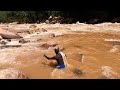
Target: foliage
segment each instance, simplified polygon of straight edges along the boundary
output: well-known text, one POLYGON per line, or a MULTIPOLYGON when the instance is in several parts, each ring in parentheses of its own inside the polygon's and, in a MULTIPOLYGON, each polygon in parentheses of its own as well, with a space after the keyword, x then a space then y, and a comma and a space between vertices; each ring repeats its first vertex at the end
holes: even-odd
POLYGON ((97 14, 96 12, 94 15, 87 14, 81 11, 80 12, 72 11, 0 11, 0 23, 8 23, 12 22, 25 23, 37 23, 44 22, 51 16, 56 17, 54 16, 61 17, 64 19, 69 18, 70 20, 70 18, 72 19, 72 23, 74 23, 78 21, 83 22, 88 22, 89 24, 89 21, 93 21, 92 22, 96 19, 100 20, 98 22, 108 21, 112 21, 113 17, 114 17, 113 13, 109 12, 99 12, 102 14, 98 15, 97 14))

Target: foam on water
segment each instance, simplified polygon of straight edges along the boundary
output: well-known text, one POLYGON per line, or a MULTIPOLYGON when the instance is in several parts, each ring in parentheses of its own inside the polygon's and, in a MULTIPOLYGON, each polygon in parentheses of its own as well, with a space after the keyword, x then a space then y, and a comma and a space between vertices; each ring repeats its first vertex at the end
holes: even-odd
POLYGON ((18 53, 17 52, 19 51, 15 51, 8 49, 6 50, 5 48, 4 50, 0 50, 0 64, 3 64, 10 63, 15 60, 16 56, 18 53), (10 53, 7 53, 8 52, 10 53))
POLYGON ((71 65, 69 63, 68 67, 67 67, 63 69, 59 69, 55 68, 51 73, 52 80, 53 79, 72 79, 79 78, 79 76, 77 76, 77 75, 73 73, 73 71, 75 68, 71 65))
POLYGON ((102 74, 108 78, 113 79, 115 78, 114 75, 117 75, 117 72, 112 71, 112 67, 106 66, 102 66, 102 70, 103 70, 102 74))

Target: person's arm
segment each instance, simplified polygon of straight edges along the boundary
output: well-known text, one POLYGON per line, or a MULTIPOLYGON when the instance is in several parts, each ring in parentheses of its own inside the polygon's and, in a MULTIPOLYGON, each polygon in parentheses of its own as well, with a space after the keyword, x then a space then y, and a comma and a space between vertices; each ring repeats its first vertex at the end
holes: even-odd
POLYGON ((47 57, 44 53, 44 57, 45 57, 50 60, 55 59, 56 59, 56 56, 51 57, 47 57))

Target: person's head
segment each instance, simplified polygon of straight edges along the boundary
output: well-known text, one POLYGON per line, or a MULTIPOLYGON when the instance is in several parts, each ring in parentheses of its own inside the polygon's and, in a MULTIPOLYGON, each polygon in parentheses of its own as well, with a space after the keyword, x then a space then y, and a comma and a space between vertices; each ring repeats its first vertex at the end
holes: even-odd
POLYGON ((58 54, 59 52, 59 47, 58 47, 54 49, 55 53, 58 54))

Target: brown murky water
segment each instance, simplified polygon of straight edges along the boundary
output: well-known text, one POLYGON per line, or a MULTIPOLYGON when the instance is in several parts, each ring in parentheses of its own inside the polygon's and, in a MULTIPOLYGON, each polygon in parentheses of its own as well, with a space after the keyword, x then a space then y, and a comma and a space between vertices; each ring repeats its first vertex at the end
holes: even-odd
POLYGON ((120 35, 119 33, 107 32, 89 32, 79 31, 81 32, 76 32, 73 34, 64 35, 59 37, 49 38, 42 40, 38 41, 38 43, 42 41, 47 42, 53 42, 58 44, 59 46, 64 48, 63 51, 67 56, 67 58, 69 65, 66 69, 58 70, 54 68, 56 64, 56 61, 53 60, 49 61, 45 58, 44 59, 43 54, 45 54, 49 56, 53 56, 54 54, 53 48, 45 49, 41 49, 41 46, 29 47, 10 48, 5 51, 4 50, 0 52, 3 56, 0 57, 2 58, 6 56, 6 62, 8 63, 1 63, 1 65, 0 69, 11 67, 17 68, 18 69, 22 71, 31 79, 56 79, 54 78, 61 79, 97 79, 116 78, 120 78, 120 42, 115 41, 113 42, 109 41, 105 41, 105 39, 120 39, 120 35), (5 54, 6 52, 10 52, 7 56, 5 54), (14 56, 14 60, 12 62, 12 60, 14 56), (12 59, 10 58, 11 56, 12 58, 12 59))

